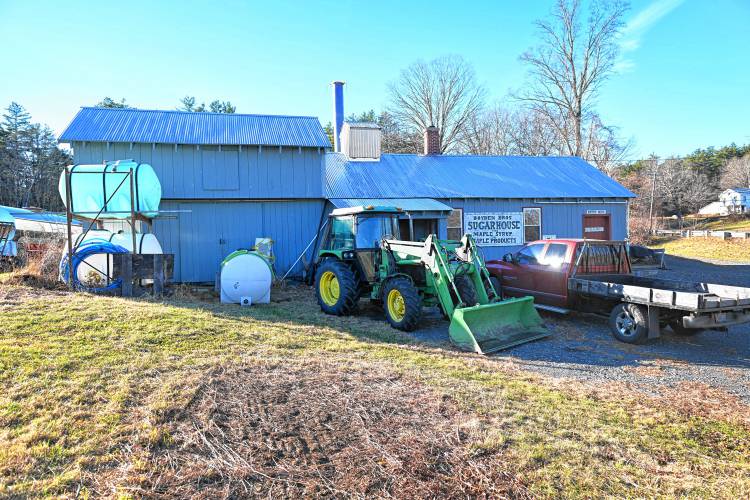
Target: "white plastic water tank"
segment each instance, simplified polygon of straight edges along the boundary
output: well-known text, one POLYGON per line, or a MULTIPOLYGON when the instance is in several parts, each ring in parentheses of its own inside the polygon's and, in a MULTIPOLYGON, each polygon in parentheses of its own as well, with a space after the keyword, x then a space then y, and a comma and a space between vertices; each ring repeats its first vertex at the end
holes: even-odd
MULTIPOLYGON (((113 256, 108 254, 93 254, 86 258, 78 267, 77 274, 79 281, 90 285, 106 283, 107 275, 111 273, 113 256)), ((90 230, 85 236, 82 232, 74 241, 74 245, 94 240, 104 240, 125 248, 133 253, 133 244, 132 233, 113 233, 107 230, 90 230)), ((137 233, 136 238, 137 253, 144 254, 162 254, 163 250, 155 235, 149 233, 145 234, 137 233)), ((150 284, 154 280, 142 280, 142 284, 150 284)))
POLYGON ((239 250, 229 255, 222 263, 220 278, 220 294, 222 303, 239 303, 245 305, 270 302, 270 294, 273 277, 272 269, 268 261, 260 255, 254 252, 246 250, 239 250))

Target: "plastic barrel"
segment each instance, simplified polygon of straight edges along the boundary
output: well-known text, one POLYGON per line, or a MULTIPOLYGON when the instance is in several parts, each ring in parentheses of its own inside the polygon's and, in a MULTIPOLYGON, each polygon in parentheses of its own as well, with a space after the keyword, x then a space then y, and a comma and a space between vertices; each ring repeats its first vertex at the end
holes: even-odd
POLYGON ((220 289, 222 303, 243 303, 246 298, 251 304, 266 303, 270 302, 270 291, 273 278, 273 272, 269 261, 255 251, 239 250, 229 255, 221 264, 220 289))
MULTIPOLYGON (((131 216, 131 197, 130 180, 125 173, 134 171, 134 211, 148 217, 154 217, 158 211, 162 193, 159 179, 150 165, 129 160, 122 160, 98 165, 69 165, 71 188, 71 211, 82 216, 92 218, 101 210, 103 215, 109 218, 125 219, 131 216)), ((62 171, 59 181, 58 189, 64 203, 67 207, 65 171, 62 171)))
MULTIPOLYGON (((80 282, 91 285, 106 283, 107 275, 111 273, 113 256, 108 254, 93 254, 86 258, 78 267, 77 276, 80 282)), ((133 244, 132 233, 116 233, 106 230, 91 230, 84 237, 82 232, 74 241, 74 247, 84 242, 98 239, 107 241, 125 248, 133 253, 133 244)), ((136 233, 136 240, 137 254, 162 254, 163 250, 157 238, 152 234, 136 233)), ((154 280, 142 280, 142 284, 150 284, 154 280)))

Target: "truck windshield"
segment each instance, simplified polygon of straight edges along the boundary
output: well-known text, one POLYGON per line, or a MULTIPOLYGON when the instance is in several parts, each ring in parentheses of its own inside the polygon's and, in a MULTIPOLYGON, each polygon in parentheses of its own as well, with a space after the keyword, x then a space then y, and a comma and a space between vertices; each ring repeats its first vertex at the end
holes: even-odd
POLYGON ((392 238, 399 238, 398 229, 397 217, 389 215, 382 215, 380 216, 361 216, 357 218, 356 239, 356 244, 357 248, 378 248, 383 237, 392 238))

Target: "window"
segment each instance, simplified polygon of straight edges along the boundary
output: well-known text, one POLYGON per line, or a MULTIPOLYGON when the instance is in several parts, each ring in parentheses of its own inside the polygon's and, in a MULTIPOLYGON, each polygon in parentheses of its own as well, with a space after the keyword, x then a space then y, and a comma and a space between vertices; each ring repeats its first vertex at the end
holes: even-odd
POLYGON ((447 238, 450 240, 460 240, 463 235, 463 209, 453 209, 448 216, 447 221, 447 238))
POLYGON ((541 208, 523 208, 524 224, 524 242, 529 242, 541 239, 541 208))
POLYGON ((354 218, 350 216, 348 217, 338 217, 332 218, 330 232, 328 236, 328 240, 323 247, 330 250, 349 249, 354 249, 354 237, 353 226, 354 218))
POLYGON ((357 248, 379 248, 381 239, 385 238, 390 239, 398 238, 398 220, 396 216, 361 216, 357 218, 356 237, 356 244, 357 248))
POLYGON ((539 243, 526 246, 520 249, 517 254, 517 259, 520 264, 534 264, 538 263, 542 255, 543 250, 545 245, 544 243, 539 243))
POLYGON ((544 264, 553 266, 558 267, 565 261, 565 256, 567 252, 567 245, 557 243, 553 243, 548 246, 546 253, 545 252, 544 264))

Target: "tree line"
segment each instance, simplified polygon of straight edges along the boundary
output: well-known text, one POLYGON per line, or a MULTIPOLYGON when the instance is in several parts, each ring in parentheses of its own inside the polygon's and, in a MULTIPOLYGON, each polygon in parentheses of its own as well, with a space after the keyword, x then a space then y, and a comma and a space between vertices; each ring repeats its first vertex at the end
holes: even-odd
POLYGON ((20 104, 13 102, 5 109, 0 126, 0 205, 19 207, 40 207, 53 210, 59 210, 63 208, 61 199, 57 191, 58 179, 63 167, 72 162, 71 154, 58 148, 56 139, 50 128, 45 125, 32 122, 30 114, 20 104))

